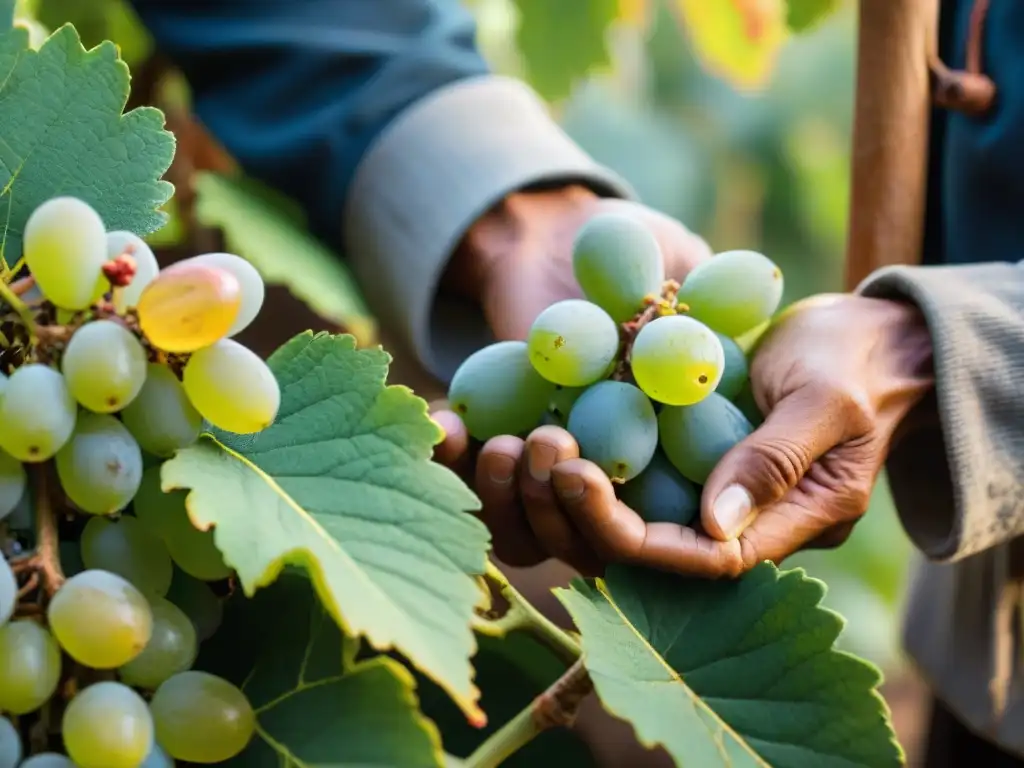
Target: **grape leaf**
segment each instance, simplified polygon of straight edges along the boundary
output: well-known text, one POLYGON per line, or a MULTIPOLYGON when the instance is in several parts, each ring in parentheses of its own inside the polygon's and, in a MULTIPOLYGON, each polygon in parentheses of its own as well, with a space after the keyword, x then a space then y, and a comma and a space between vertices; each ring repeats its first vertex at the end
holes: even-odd
POLYGON ((354 335, 362 347, 376 344, 376 324, 353 277, 341 258, 307 231, 303 215, 295 203, 252 179, 242 176, 232 177, 207 172, 197 175, 195 216, 203 225, 220 228, 223 232, 228 248, 247 259, 258 269, 266 282, 283 285, 324 319, 337 323, 354 335))
POLYGON ((588 0, 584 3, 558 2, 551 0, 513 0, 519 14, 519 24, 516 35, 517 46, 523 59, 526 79, 541 96, 553 102, 569 96, 575 84, 595 69, 608 66, 611 62, 605 39, 606 31, 619 14, 619 0, 588 0))
POLYGON ((482 595, 472 575, 484 573, 489 540, 487 529, 466 510, 479 509, 479 501, 451 471, 430 461, 432 446, 442 438, 441 430, 428 418, 426 403, 404 387, 385 385, 390 356, 381 349, 356 350, 353 337, 306 332, 286 343, 268 361, 282 388, 282 402, 276 424, 252 437, 217 433, 182 451, 162 466, 163 489, 192 489, 186 501, 192 521, 200 528, 215 526, 215 541, 248 595, 272 582, 286 564, 302 566, 309 572, 323 605, 348 634, 363 635, 378 649, 396 648, 447 691, 474 722, 484 723, 469 661, 476 644, 468 623, 482 595))
POLYGON ((843 625, 842 617, 820 606, 826 587, 799 569, 783 572, 766 562, 736 581, 702 581, 634 568, 616 567, 593 586, 579 581, 556 592, 580 629, 587 667, 605 708, 632 723, 643 744, 664 746, 680 764, 714 768, 882 768, 903 765, 903 755, 892 730, 885 703, 876 690, 882 676, 874 666, 833 647, 843 625))
POLYGON ((757 88, 764 84, 773 69, 776 58, 787 36, 784 0, 682 0, 675 0, 674 5, 691 42, 694 52, 705 68, 738 88, 757 88))
POLYGON ((51 35, 37 51, 29 49, 29 32, 18 26, 0 35, 0 218, 4 223, 4 257, 10 265, 20 256, 23 228, 31 212, 41 203, 56 195, 74 195, 88 202, 98 210, 108 228, 147 234, 162 225, 166 217, 156 209, 169 198, 174 188, 160 177, 169 167, 174 151, 174 137, 164 129, 163 113, 153 108, 138 108, 122 115, 129 91, 129 72, 113 44, 105 43, 86 52, 72 26, 64 26, 51 35))
POLYGON ((841 4, 841 0, 787 0, 787 24, 791 30, 798 33, 807 31, 836 11, 841 4))
POLYGON ((314 766, 401 766, 411 768, 439 768, 444 762, 438 729, 419 712, 412 675, 398 662, 383 655, 357 662, 347 650, 342 633, 316 600, 307 577, 290 571, 252 599, 237 595, 226 603, 224 621, 214 636, 205 642, 194 667, 227 678, 244 690, 257 715, 256 735, 243 752, 222 765, 250 768, 310 768, 314 766))

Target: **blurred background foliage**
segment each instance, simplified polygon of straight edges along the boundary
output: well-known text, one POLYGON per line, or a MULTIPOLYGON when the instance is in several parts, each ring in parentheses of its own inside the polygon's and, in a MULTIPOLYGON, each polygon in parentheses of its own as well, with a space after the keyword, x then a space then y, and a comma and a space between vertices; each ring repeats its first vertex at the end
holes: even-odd
MULTIPOLYGON (((855 54, 855 7, 839 0, 465 0, 479 21, 479 44, 496 71, 525 79, 548 101, 557 120, 588 152, 629 180, 646 203, 677 217, 708 240, 714 249, 751 248, 765 252, 785 269, 787 302, 814 293, 842 289, 842 262, 846 233, 855 54)), ((73 21, 88 47, 111 38, 133 70, 133 101, 163 107, 180 143, 171 177, 178 188, 170 225, 153 237, 155 244, 172 248, 186 239, 193 249, 207 237, 200 225, 215 225, 225 232, 246 232, 257 220, 275 246, 296 248, 295 258, 323 269, 315 285, 291 289, 324 308, 320 316, 359 331, 363 342, 373 340, 372 323, 347 273, 325 249, 301 234, 301 222, 286 205, 268 205, 266 194, 244 179, 188 115, 188 91, 152 50, 152 41, 122 0, 19 0, 17 13, 37 41, 64 22, 73 21), (212 184, 210 173, 232 182, 212 184)), ((841 643, 892 671, 899 667, 898 620, 909 548, 882 480, 870 511, 847 544, 837 550, 805 553, 790 561, 829 583, 828 604, 850 620, 841 643)), ((259 266, 261 237, 233 243, 259 266)))

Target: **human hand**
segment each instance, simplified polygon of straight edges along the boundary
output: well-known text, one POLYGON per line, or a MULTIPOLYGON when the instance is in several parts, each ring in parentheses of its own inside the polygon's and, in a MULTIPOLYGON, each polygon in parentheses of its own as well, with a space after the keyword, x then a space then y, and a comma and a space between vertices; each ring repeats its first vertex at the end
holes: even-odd
POLYGON ((487 443, 477 465, 476 487, 484 503, 484 518, 493 531, 497 555, 511 564, 530 564, 551 556, 561 557, 585 574, 599 574, 608 562, 625 562, 705 577, 736 577, 765 559, 780 562, 801 548, 834 546, 844 541, 864 511, 894 434, 910 410, 931 387, 931 344, 917 308, 892 302, 844 295, 810 299, 788 310, 761 342, 750 367, 754 397, 767 418, 760 428, 724 456, 704 486, 700 531, 664 523, 648 524, 615 497, 613 486, 596 466, 579 458, 576 444, 564 430, 542 426, 524 441, 503 437, 487 443))

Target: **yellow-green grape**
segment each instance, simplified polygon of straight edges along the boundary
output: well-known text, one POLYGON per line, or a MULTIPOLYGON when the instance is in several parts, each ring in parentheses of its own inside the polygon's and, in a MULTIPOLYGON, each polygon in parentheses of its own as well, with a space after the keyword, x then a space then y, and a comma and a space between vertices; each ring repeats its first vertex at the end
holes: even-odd
POLYGON ((531 327, 527 340, 530 360, 537 372, 549 381, 563 386, 576 387, 592 384, 608 374, 619 350, 619 327, 604 310, 589 301, 570 299, 552 304, 538 316, 531 327))
POLYGON ((189 353, 210 345, 223 338, 232 327, 238 315, 241 304, 241 287, 237 278, 231 273, 222 269, 198 264, 176 264, 165 269, 145 287, 136 305, 141 330, 155 347, 168 352, 189 353))
POLYGON ((139 394, 120 414, 123 423, 135 438, 143 450, 157 457, 168 458, 178 450, 195 442, 201 432, 203 421, 202 417, 189 400, 183 386, 173 371, 163 365, 154 363, 149 365, 145 381, 139 394))
POLYGON ((700 401, 714 391, 722 375, 724 364, 724 352, 718 337, 708 327, 689 317, 673 315, 658 318, 644 325, 635 338, 630 357, 632 372, 638 386, 653 400, 670 405, 689 405, 700 401))
POLYGON ((111 320, 97 320, 85 324, 76 330, 68 343, 61 361, 61 369, 72 396, 85 408, 98 413, 111 413, 121 410, 137 396, 144 383, 147 371, 147 358, 145 350, 135 335, 122 325, 111 320))
POLYGON ((0 768, 16 768, 21 761, 23 749, 20 734, 9 719, 0 717, 0 768))
POLYGON ((175 564, 187 574, 203 581, 216 581, 227 577, 232 573, 216 546, 212 530, 203 531, 195 527, 189 517, 185 502, 188 495, 185 491, 176 490, 165 494, 161 489, 160 470, 159 465, 146 470, 133 504, 134 511, 138 519, 162 537, 175 564))
POLYGON ((61 675, 61 656, 59 647, 51 633, 32 620, 15 620, 0 627, 0 711, 21 715, 37 710, 51 698, 55 691, 61 675))
POLYGON ((145 702, 140 695, 127 686, 113 681, 93 683, 79 692, 69 703, 64 713, 61 726, 65 748, 75 764, 81 768, 138 768, 151 750, 154 737, 153 719, 145 702))
POLYGON ((747 250, 722 252, 699 264, 688 274, 677 296, 679 302, 688 306, 688 314, 718 332, 733 338, 741 336, 771 318, 781 302, 783 291, 783 276, 778 266, 762 254, 747 250))
POLYGON ((502 341, 480 349, 465 360, 458 368, 452 379, 448 394, 449 405, 461 418, 471 436, 481 441, 503 434, 516 435, 534 428, 543 414, 555 386, 543 378, 531 365, 526 343, 522 341, 502 341))
POLYGON ((98 283, 103 280, 102 267, 106 260, 106 231, 102 220, 96 211, 84 201, 70 197, 56 197, 45 202, 35 209, 26 222, 24 232, 24 254, 25 262, 43 294, 56 306, 68 310, 80 310, 89 306, 94 299, 98 283))
POLYGON ((619 213, 604 213, 591 219, 578 231, 573 248, 573 272, 587 299, 601 307, 617 322, 621 323, 631 319, 644 308, 646 296, 659 296, 665 279, 664 266, 659 244, 647 226, 634 217, 619 213))
POLYGON ((56 453, 55 464, 61 485, 70 500, 83 511, 92 514, 111 514, 125 508, 131 501, 140 484, 142 472, 142 455, 138 444, 121 422, 111 415, 82 412, 79 416, 72 438, 56 453))
POLYGON ((0 520, 6 518, 17 506, 24 496, 27 479, 25 470, 21 462, 0 449, 0 520))
POLYGON ((244 434, 259 432, 272 424, 277 415, 281 396, 279 384, 267 364, 253 352, 232 339, 223 339, 196 352, 190 358, 183 371, 183 386, 190 400, 201 415, 217 428, 230 432, 244 434))
POLYGON ((119 675, 123 682, 134 687, 153 690, 171 676, 189 669, 196 658, 197 646, 196 630, 190 619, 176 606, 165 599, 157 599, 152 602, 153 626, 151 638, 142 653, 120 668, 119 675))
POLYGON ((89 569, 105 570, 123 577, 150 599, 162 597, 168 592, 173 577, 173 567, 167 547, 160 536, 133 516, 123 515, 117 521, 102 517, 92 517, 83 529, 80 542, 81 556, 84 566, 89 569))
POLYGON ((170 756, 178 760, 204 764, 218 763, 228 760, 241 752, 249 742, 255 730, 255 715, 247 698, 241 690, 226 680, 204 672, 186 671, 173 676, 164 682, 154 694, 150 707, 155 725, 157 740, 170 756))
POLYGON ((62 648, 74 659, 84 665, 98 669, 112 669, 122 666, 141 653, 149 641, 152 630, 152 612, 149 604, 141 592, 119 575, 100 570, 85 570, 68 579, 58 591, 49 604, 47 614, 51 630, 62 648))
POLYGON ((159 274, 159 265, 155 255, 150 247, 144 240, 133 233, 125 231, 113 231, 106 234, 107 256, 108 260, 124 255, 130 256, 135 261, 135 272, 130 284, 122 288, 115 295, 115 305, 119 311, 136 306, 143 290, 159 274))
POLYGON ((68 388, 64 378, 59 372, 43 364, 31 363, 18 368, 8 379, 0 405, 0 448, 19 461, 38 463, 52 458, 71 436, 76 422, 77 405, 68 388))

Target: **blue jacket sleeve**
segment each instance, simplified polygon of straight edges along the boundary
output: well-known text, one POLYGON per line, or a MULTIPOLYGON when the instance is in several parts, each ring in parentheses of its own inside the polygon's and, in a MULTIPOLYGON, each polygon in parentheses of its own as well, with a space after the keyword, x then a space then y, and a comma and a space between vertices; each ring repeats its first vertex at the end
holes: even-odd
POLYGON ((344 200, 361 156, 395 116, 422 97, 458 80, 487 72, 487 67, 474 44, 475 27, 472 17, 454 0, 131 0, 161 50, 181 68, 192 87, 196 115, 250 174, 290 195, 304 207, 316 232, 337 243, 344 200))

